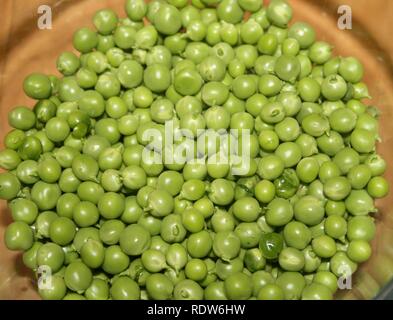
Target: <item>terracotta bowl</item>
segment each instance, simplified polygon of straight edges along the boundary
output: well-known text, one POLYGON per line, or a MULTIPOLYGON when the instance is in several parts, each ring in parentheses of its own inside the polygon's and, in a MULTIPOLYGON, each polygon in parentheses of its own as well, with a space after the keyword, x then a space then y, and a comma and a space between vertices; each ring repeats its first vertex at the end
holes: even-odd
MULTIPOLYGON (((32 72, 42 72, 50 74, 57 74, 55 63, 57 55, 64 50, 72 50, 72 34, 78 28, 91 24, 91 18, 97 9, 108 7, 115 9, 120 16, 124 16, 123 5, 125 0, 81 0, 77 1, 65 0, 1 0, 0 5, 2 16, 2 24, 0 31, 0 142, 8 131, 7 116, 10 109, 16 105, 32 106, 34 102, 25 96, 22 89, 22 83, 25 76, 32 72), (43 4, 51 6, 53 15, 53 25, 51 30, 40 30, 37 26, 38 15, 37 8, 43 4)), ((336 55, 352 55, 358 57, 365 66, 365 80, 373 97, 372 104, 379 107, 382 112, 380 133, 383 140, 378 149, 389 165, 386 177, 393 184, 393 81, 393 43, 390 38, 393 31, 393 1, 387 0, 329 0, 289 0, 294 8, 295 15, 293 21, 303 20, 311 23, 317 30, 319 39, 334 43, 336 55), (337 10, 342 3, 351 6, 353 17, 353 30, 340 30, 337 26, 338 15, 337 10)), ((376 203, 379 211, 376 216, 377 224, 377 235, 373 243, 373 254, 371 259, 356 272, 352 285, 353 289, 338 292, 337 299, 371 299, 389 282, 393 275, 393 212, 390 206, 393 202, 393 193, 386 198, 376 203)), ((0 201, 0 299, 38 299, 31 272, 22 264, 21 254, 6 250, 3 239, 4 229, 12 221, 5 202, 0 201)))

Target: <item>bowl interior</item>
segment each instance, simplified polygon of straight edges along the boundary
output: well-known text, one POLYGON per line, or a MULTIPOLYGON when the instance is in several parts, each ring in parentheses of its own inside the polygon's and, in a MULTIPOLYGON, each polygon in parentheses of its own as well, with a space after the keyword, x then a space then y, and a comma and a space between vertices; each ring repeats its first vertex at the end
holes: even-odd
MULTIPOLYGON (((0 3, 0 8, 3 13, 3 25, 0 30, 0 148, 4 136, 9 129, 7 122, 7 115, 10 109, 16 105, 32 106, 33 102, 23 94, 22 85, 24 77, 33 71, 59 75, 54 65, 59 53, 65 50, 73 51, 72 44, 72 34, 76 29, 86 25, 91 26, 91 18, 96 10, 107 7, 115 9, 120 16, 124 16, 123 0, 83 0, 79 1, 33 0, 27 2, 20 0, 5 0, 0 3), (43 4, 50 5, 53 13, 53 27, 48 30, 40 30, 37 26, 37 7, 43 4)), ((307 21, 316 28, 319 40, 328 41, 334 45, 336 54, 344 56, 350 55, 358 57, 365 66, 365 81, 373 98, 369 103, 378 107, 382 112, 380 119, 380 133, 382 140, 378 150, 389 164, 393 163, 393 151, 391 147, 393 140, 393 44, 390 40, 390 33, 393 29, 393 21, 390 19, 393 13, 393 2, 388 0, 371 1, 363 0, 346 0, 345 4, 352 8, 353 22, 353 30, 339 30, 337 26, 337 7, 343 3, 339 0, 328 1, 320 0, 289 0, 294 9, 294 21, 307 21)), ((352 282, 353 291, 343 290, 338 293, 339 299, 363 299, 372 298, 393 277, 393 213, 389 206, 393 201, 392 192, 388 197, 377 202, 378 212, 375 217, 377 221, 377 235, 373 243, 373 254, 371 259, 360 267, 352 282)), ((33 299, 38 298, 31 272, 23 266, 20 253, 11 252, 6 249, 3 240, 0 240, 0 299, 33 299)), ((0 201, 0 239, 3 239, 4 229, 12 221, 5 202, 0 201)), ((390 165, 386 174, 388 180, 393 183, 393 169, 390 165)))

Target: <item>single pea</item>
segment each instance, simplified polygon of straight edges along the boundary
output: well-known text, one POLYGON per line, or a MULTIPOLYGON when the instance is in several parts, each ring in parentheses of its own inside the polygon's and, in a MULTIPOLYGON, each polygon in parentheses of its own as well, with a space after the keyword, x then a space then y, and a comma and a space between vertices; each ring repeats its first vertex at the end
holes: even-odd
POLYGON ((22 106, 20 106, 13 108, 8 114, 8 121, 9 125, 16 129, 26 131, 33 128, 35 126, 36 122, 36 116, 34 112, 30 109, 26 107, 22 106))
POLYGON ((362 80, 364 69, 363 71, 363 66, 359 61, 359 60, 353 57, 349 57, 341 59, 340 65, 338 71, 341 76, 347 81, 351 83, 357 83, 361 81, 362 80))
POLYGON ((237 1, 229 0, 224 0, 219 3, 217 7, 217 15, 219 19, 229 23, 233 23, 234 24, 238 23, 242 20, 243 16, 243 11, 239 5, 237 1))
POLYGON ((366 215, 370 213, 375 211, 374 203, 373 200, 366 190, 352 190, 347 198, 346 197, 345 204, 347 209, 349 213, 356 216, 357 215, 366 215))
POLYGON ((348 257, 353 261, 357 263, 361 263, 366 261, 370 258, 372 250, 370 245, 367 241, 363 240, 354 240, 349 243, 348 247, 347 252, 348 257))
POLYGON ((281 0, 276 0, 269 4, 267 8, 267 16, 270 22, 275 25, 279 27, 286 27, 289 22, 292 18, 292 9, 290 5, 286 2, 281 0))
POLYGON ((85 293, 85 297, 89 300, 107 300, 109 296, 109 287, 108 283, 104 280, 99 278, 93 278, 93 280, 91 284, 88 289, 86 289, 85 293))
POLYGON ((380 176, 376 176, 376 177, 371 178, 367 185, 367 191, 371 197, 376 198, 381 198, 385 197, 388 193, 389 191, 389 187, 388 183, 386 179, 380 176))
POLYGON ((357 269, 357 264, 351 260, 350 260, 348 256, 345 252, 341 251, 339 251, 331 258, 330 263, 330 270, 338 277, 348 277, 352 275, 357 269))
POLYGON ((318 153, 318 149, 317 142, 315 138, 307 134, 304 134, 304 133, 299 135, 295 142, 299 147, 301 151, 303 157, 309 157, 318 153))
POLYGON ((104 261, 102 265, 102 269, 107 273, 114 275, 123 272, 129 266, 130 260, 128 256, 124 253, 120 247, 121 246, 114 245, 106 248, 105 251, 104 261))
POLYGON ((280 286, 277 285, 272 283, 268 283, 260 289, 257 295, 257 299, 260 300, 283 300, 285 296, 283 291, 280 286))
POLYGON ((374 238, 376 231, 376 227, 374 222, 372 218, 368 216, 355 216, 348 221, 348 227, 347 236, 350 241, 357 240, 361 240, 370 241, 374 238))
POLYGON ((73 216, 72 216, 74 220, 79 227, 88 227, 93 225, 98 221, 99 217, 99 212, 97 208, 93 203, 86 201, 81 201, 74 206, 73 211, 73 216))
POLYGON ((147 5, 144 1, 140 0, 127 0, 125 4, 125 10, 126 12, 128 17, 133 21, 141 21, 146 14, 148 9, 147 5))
POLYGON ((80 66, 80 61, 78 57, 73 53, 68 51, 64 51, 57 59, 56 63, 58 71, 64 75, 65 76, 70 76, 76 73, 78 70, 80 66))
POLYGON ((13 129, 5 135, 4 139, 4 143, 5 147, 14 150, 16 150, 20 147, 24 140, 26 136, 24 131, 19 129, 13 129))
POLYGON ((304 256, 302 252, 297 249, 289 247, 287 247, 282 250, 279 255, 278 260, 281 267, 282 268, 287 271, 299 271, 303 269, 305 261, 304 260, 304 256))
POLYGON ((299 221, 309 226, 314 226, 321 222, 324 216, 325 211, 324 209, 323 202, 314 196, 307 195, 299 199, 295 204, 293 209, 295 218, 299 221))
POLYGON ((275 131, 271 130, 262 130, 259 135, 258 140, 261 148, 266 151, 272 151, 276 150, 279 144, 279 139, 278 135, 275 131))
POLYGON ((226 300, 227 298, 225 294, 224 282, 222 281, 217 281, 219 282, 214 282, 208 285, 205 290, 204 295, 205 299, 210 300, 226 300))
POLYGON ((263 256, 267 259, 276 259, 279 255, 283 248, 283 238, 280 234, 272 232, 268 233, 266 233, 262 234, 259 244, 259 248, 262 252, 263 256))
POLYGON ((17 177, 13 174, 8 172, 4 173, 0 173, 0 198, 8 201, 13 199, 17 197, 17 196, 21 190, 21 184, 17 177))
POLYGON ((43 246, 43 243, 36 241, 32 246, 32 247, 24 252, 22 257, 23 263, 25 266, 31 269, 37 269, 38 265, 37 264, 37 253, 39 249, 43 246))
POLYGON ((187 252, 185 248, 181 245, 176 243, 171 245, 170 245, 166 254, 166 261, 169 266, 173 268, 178 272, 185 267, 186 264, 188 259, 187 258, 187 252))
POLYGON ((300 161, 296 167, 296 172, 299 178, 302 182, 309 183, 313 181, 317 178, 320 171, 320 167, 316 159, 309 157, 308 158, 304 158, 300 161))
POLYGON ((32 73, 24 79, 23 86, 24 92, 30 97, 38 100, 50 98, 52 91, 51 83, 49 77, 43 74, 37 73, 32 73))
POLYGON ((195 209, 193 208, 186 208, 182 214, 182 222, 184 226, 188 231, 192 233, 196 233, 202 230, 204 226, 204 218, 202 214, 195 209))
POLYGON ((333 177, 329 179, 324 183, 324 192, 325 196, 332 200, 337 201, 345 199, 349 194, 351 191, 351 185, 347 178, 343 177, 333 177))
POLYGON ((347 174, 350 170, 352 168, 360 164, 360 159, 359 155, 356 151, 351 148, 347 147, 346 147, 342 149, 334 156, 333 161, 339 168, 340 170, 343 174, 347 174))
POLYGON ((209 187, 209 199, 214 203, 218 205, 227 205, 233 201, 234 197, 234 188, 230 181, 223 179, 216 179, 211 182, 211 183, 209 187))
POLYGON ((284 239, 288 246, 301 250, 303 249, 310 243, 311 239, 311 232, 309 228, 304 224, 300 222, 294 221, 293 221, 285 225, 283 233, 284 239))
POLYGON ((283 84, 281 80, 277 77, 275 75, 269 74, 263 74, 260 78, 259 80, 258 87, 259 92, 267 97, 271 97, 276 95, 281 91, 283 84))
POLYGON ((235 258, 239 254, 240 248, 240 240, 237 235, 233 232, 227 231, 223 231, 216 233, 213 243, 213 249, 215 254, 219 257, 225 261, 235 258))
POLYGON ((192 280, 187 279, 180 282, 175 286, 174 291, 174 298, 177 300, 202 300, 204 295, 204 292, 200 285, 196 282, 192 280))
POLYGON ((250 277, 243 273, 236 273, 229 276, 224 282, 225 292, 229 299, 242 300, 246 300, 251 296, 252 292, 252 285, 250 277))
POLYGON ((125 228, 125 226, 123 222, 119 220, 115 219, 111 220, 107 220, 101 224, 99 231, 99 237, 101 241, 108 245, 113 245, 118 244, 122 233, 125 228))
POLYGON ((249 197, 245 197, 245 198, 240 199, 235 202, 232 208, 234 216, 240 220, 243 221, 247 222, 251 222, 256 221, 261 211, 258 201, 253 198, 249 197))
POLYGON ((125 228, 121 234, 120 239, 120 246, 124 252, 130 255, 140 255, 150 244, 150 235, 146 229, 141 226, 137 225, 130 225, 125 228))
POLYGON ((92 273, 90 269, 83 263, 79 261, 75 261, 66 267, 64 278, 66 284, 68 288, 74 291, 83 291, 87 289, 90 285, 92 281, 92 273))
POLYGON ((59 217, 57 218, 51 222, 49 229, 49 235, 51 239, 53 242, 63 246, 69 244, 73 239, 75 235, 76 231, 76 226, 74 222, 70 219, 65 217, 59 217))
POLYGON ((330 289, 324 285, 319 283, 313 283, 306 287, 305 287, 302 293, 302 300, 331 300, 333 299, 333 295, 330 289))
POLYGON ((61 190, 57 184, 50 184, 40 181, 32 186, 31 193, 31 200, 35 202, 39 209, 44 211, 49 210, 55 208, 58 200, 61 195, 61 190))
POLYGON ((73 38, 73 44, 75 49, 82 53, 87 53, 91 51, 97 46, 98 40, 97 34, 93 31, 87 28, 81 28, 74 33, 73 38))
POLYGON ((83 201, 88 201, 96 205, 101 197, 104 195, 104 189, 97 183, 89 181, 87 181, 79 184, 77 188, 77 194, 79 198, 83 201))
POLYGON ((324 226, 325 226, 325 231, 327 235, 335 239, 341 239, 346 235, 347 231, 347 223, 345 219, 343 217, 335 215, 333 215, 326 218, 324 226))
POLYGON ((141 260, 143 265, 146 270, 150 272, 155 273, 162 271, 166 266, 166 260, 165 255, 161 252, 157 250, 152 249, 148 249, 142 253, 141 260))
POLYGON ((340 150, 344 148, 344 141, 341 135, 335 131, 330 131, 329 133, 325 133, 316 139, 317 143, 317 144, 320 150, 324 153, 330 156, 335 156, 340 150))
POLYGON ((64 298, 66 294, 67 290, 67 288, 64 280, 62 276, 54 275, 51 279, 51 286, 49 287, 50 286, 40 287, 39 285, 38 291, 41 297, 45 300, 60 300, 64 298))
POLYGON ((241 247, 247 249, 247 248, 251 248, 257 246, 262 232, 257 223, 256 222, 252 223, 243 222, 236 226, 236 227, 234 231, 237 236, 239 237, 241 245, 241 247))
POLYGON ((278 58, 275 64, 275 72, 280 79, 288 82, 293 83, 295 82, 300 73, 300 65, 299 61, 296 57, 284 54, 278 58))
POLYGON ((22 160, 38 160, 42 153, 43 149, 41 142, 39 139, 33 136, 27 136, 23 141, 19 148, 18 149, 18 153, 22 160))
POLYGON ((283 290, 285 299, 290 300, 295 300, 300 299, 301 295, 302 292, 306 284, 306 282, 303 276, 298 272, 285 272, 278 276, 278 277, 276 281, 276 285, 277 285, 283 290))
POLYGON ((151 192, 148 197, 148 208, 153 216, 162 217, 167 215, 171 213, 173 209, 173 199, 170 193, 165 190, 162 190, 158 189, 151 192))
POLYGON ((148 277, 146 281, 146 289, 149 296, 151 298, 155 300, 166 300, 170 298, 171 298, 173 292, 174 286, 170 280, 165 275, 157 273, 158 274, 153 274, 148 277))
POLYGON ((281 160, 284 165, 285 168, 288 168, 294 166, 300 161, 302 156, 300 148, 296 143, 292 142, 285 142, 281 144, 280 144, 275 151, 275 155, 281 160))
POLYGON ((91 239, 89 239, 82 247, 80 253, 82 261, 90 268, 94 269, 100 267, 104 261, 105 251, 103 244, 99 241, 91 239))
POLYGON ((98 92, 93 90, 87 90, 82 93, 78 102, 80 110, 83 111, 93 118, 96 118, 100 116, 104 113, 105 109, 105 104, 103 96, 98 92))
POLYGON ((376 176, 381 175, 385 172, 386 168, 386 162, 381 156, 376 154, 373 154, 366 158, 366 159, 364 163, 370 168, 372 175, 372 176, 376 176))
POLYGON ((211 219, 211 221, 212 227, 215 232, 226 231, 233 231, 235 227, 235 219, 232 214, 224 210, 217 210, 213 215, 211 219))
POLYGON ((136 190, 139 189, 145 185, 146 185, 146 179, 147 179, 145 171, 140 167, 135 165, 133 165, 126 167, 122 172, 123 182, 124 186, 132 190, 136 190))
POLYGON ((167 35, 172 35, 179 31, 181 27, 181 16, 179 11, 175 6, 169 5, 161 5, 154 16, 153 23, 156 29, 161 33, 167 35))
POLYGON ((269 180, 273 180, 277 178, 281 175, 284 170, 284 162, 281 158, 276 155, 269 155, 265 157, 264 157, 259 161, 258 166, 257 174, 263 179, 269 180))
POLYGON ((218 277, 222 280, 223 280, 227 279, 229 275, 242 271, 244 267, 243 260, 239 257, 236 258, 229 261, 225 261, 219 258, 216 262, 216 272, 218 277))
POLYGON ((20 251, 21 250, 25 251, 29 249, 33 246, 34 239, 33 238, 33 230, 29 226, 29 225, 21 221, 17 221, 10 224, 5 230, 4 239, 6 246, 9 250, 16 250, 20 251))
POLYGON ((344 216, 346 211, 345 202, 343 201, 336 201, 328 200, 326 203, 325 207, 326 215, 329 216, 335 215, 340 217, 344 216))
POLYGON ((280 122, 275 125, 275 131, 277 134, 280 140, 284 142, 288 142, 296 140, 300 134, 300 127, 296 119, 290 117, 286 117, 280 122))
POLYGON ((292 220, 293 214, 293 209, 291 205, 287 200, 280 198, 275 198, 268 204, 266 214, 266 220, 270 225, 275 226, 282 226, 286 224, 291 220, 292 220))
POLYGON ((263 256, 262 252, 257 248, 253 248, 246 251, 244 258, 245 265, 247 269, 251 272, 256 272, 263 269, 264 268, 266 264, 266 260, 263 256))
POLYGON ((103 195, 99 200, 97 205, 100 215, 106 219, 115 219, 121 216, 124 211, 125 207, 125 200, 123 195, 116 193, 112 192, 108 192, 103 195))
POLYGON ((331 237, 324 235, 322 235, 312 240, 312 246, 313 250, 319 257, 324 258, 329 258, 333 256, 336 252, 336 245, 335 241, 331 237))

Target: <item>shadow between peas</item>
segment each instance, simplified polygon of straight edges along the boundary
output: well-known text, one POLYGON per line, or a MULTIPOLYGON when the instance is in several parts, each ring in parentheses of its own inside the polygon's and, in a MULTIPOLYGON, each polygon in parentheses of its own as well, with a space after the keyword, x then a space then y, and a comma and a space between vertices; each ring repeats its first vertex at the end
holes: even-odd
POLYGON ((9 209, 5 203, 4 207, 2 207, 0 214, 0 226, 7 226, 12 222, 12 218, 11 213, 9 209))

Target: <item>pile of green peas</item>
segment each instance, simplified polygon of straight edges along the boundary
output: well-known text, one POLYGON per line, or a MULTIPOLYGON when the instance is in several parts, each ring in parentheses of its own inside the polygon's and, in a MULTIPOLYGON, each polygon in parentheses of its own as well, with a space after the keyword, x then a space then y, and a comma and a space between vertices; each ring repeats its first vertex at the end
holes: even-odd
MULTIPOLYGON (((96 30, 82 28, 74 33, 73 46, 80 53, 64 52, 57 58, 57 69, 64 77, 34 73, 25 78, 23 86, 26 95, 37 101, 32 109, 19 105, 8 114, 11 130, 4 139, 5 149, 0 152, 0 166, 7 171, 0 174, 0 198, 8 201, 13 220, 6 230, 4 240, 8 249, 23 251, 23 262, 39 276, 42 265, 51 269, 51 285, 37 288, 43 299, 330 299, 338 289, 338 278, 352 276, 359 264, 369 259, 371 254, 370 242, 375 234, 374 199, 386 196, 390 187, 383 177, 387 164, 376 152, 378 137, 378 111, 362 102, 369 94, 363 81, 363 65, 355 57, 333 57, 331 44, 316 40, 315 30, 305 22, 290 23, 293 11, 285 0, 272 0, 267 7, 259 0, 153 0, 147 4, 142 0, 127 0, 125 4, 126 18, 121 18, 111 9, 99 10, 92 19, 96 30), (250 131, 250 169, 242 176, 233 175, 229 164, 202 163, 192 159, 178 163, 155 163, 144 160, 142 153, 148 142, 142 134, 149 128, 161 129, 171 119, 179 130, 188 129, 193 135, 182 140, 197 138, 199 128, 218 135, 233 129, 250 131)), ((213 155, 199 152, 201 158, 213 155)))

